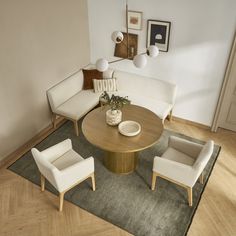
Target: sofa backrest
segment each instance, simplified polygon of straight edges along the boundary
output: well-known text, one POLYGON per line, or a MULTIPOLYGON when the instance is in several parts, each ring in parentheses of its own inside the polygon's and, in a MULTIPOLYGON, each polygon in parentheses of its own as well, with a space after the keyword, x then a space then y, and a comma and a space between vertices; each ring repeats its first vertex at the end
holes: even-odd
POLYGON ((129 91, 129 92, 142 94, 142 96, 146 96, 154 99, 164 101, 171 104, 174 104, 176 96, 176 94, 177 86, 174 84, 153 78, 126 72, 122 71, 115 71, 113 75, 113 77, 117 79, 117 83, 118 91, 120 90, 125 91, 129 91))
POLYGON ((82 90, 83 84, 83 74, 81 70, 77 72, 68 77, 54 86, 48 90, 47 89, 47 94, 52 111, 54 112, 56 108, 69 99, 77 93, 82 90))

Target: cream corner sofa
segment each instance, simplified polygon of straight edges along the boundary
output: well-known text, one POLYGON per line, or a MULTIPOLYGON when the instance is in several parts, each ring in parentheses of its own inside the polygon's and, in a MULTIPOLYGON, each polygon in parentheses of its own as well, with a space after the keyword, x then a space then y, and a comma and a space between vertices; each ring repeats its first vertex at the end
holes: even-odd
MULTIPOLYGON (((110 69, 102 74, 104 78, 111 78, 112 76, 116 78, 118 91, 114 92, 116 94, 122 96, 128 96, 132 104, 133 104, 145 107, 157 114, 163 122, 169 114, 171 119, 171 116, 175 101, 177 86, 173 84, 164 81, 135 74, 122 71, 114 71, 110 69)), ((83 72, 80 70, 51 88, 47 92, 48 99, 53 115, 53 125, 56 126, 56 116, 61 116, 73 121, 74 123, 76 134, 78 137, 78 120, 92 109, 99 104, 99 98, 102 93, 96 93, 92 90, 83 90, 83 72)))

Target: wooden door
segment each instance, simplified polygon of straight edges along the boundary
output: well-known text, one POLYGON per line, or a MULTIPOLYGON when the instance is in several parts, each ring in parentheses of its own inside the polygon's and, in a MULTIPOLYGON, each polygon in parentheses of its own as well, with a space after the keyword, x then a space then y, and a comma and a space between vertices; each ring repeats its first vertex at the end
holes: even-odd
POLYGON ((216 113, 212 128, 212 131, 216 131, 218 127, 220 127, 234 131, 236 131, 236 37, 235 37, 228 64, 225 75, 224 83, 222 89, 216 113))

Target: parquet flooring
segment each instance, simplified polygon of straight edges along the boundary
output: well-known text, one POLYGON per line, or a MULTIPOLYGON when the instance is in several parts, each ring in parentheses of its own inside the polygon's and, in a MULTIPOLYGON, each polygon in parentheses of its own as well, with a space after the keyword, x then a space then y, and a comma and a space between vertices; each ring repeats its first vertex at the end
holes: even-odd
MULTIPOLYGON (((126 236, 130 234, 66 201, 64 203, 64 209, 61 213, 57 210, 58 202, 58 198, 49 192, 41 193, 39 187, 3 167, 0 170, 0 236, 23 236, 27 235, 38 236, 45 235, 66 236, 85 236, 89 235, 100 236, 126 236)), ((226 236, 231 236, 236 235, 236 133, 221 129, 216 133, 212 133, 208 130, 175 121, 171 123, 167 121, 164 126, 167 128, 203 140, 212 139, 218 144, 222 146, 222 150, 208 183, 194 218, 188 234, 190 236, 201 236, 199 235, 215 236, 219 235, 226 236)))

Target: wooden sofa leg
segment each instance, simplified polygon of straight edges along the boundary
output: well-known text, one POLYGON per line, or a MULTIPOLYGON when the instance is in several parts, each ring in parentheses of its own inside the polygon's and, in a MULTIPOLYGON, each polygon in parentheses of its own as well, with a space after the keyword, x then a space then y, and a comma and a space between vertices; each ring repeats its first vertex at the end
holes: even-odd
POLYGON ((171 110, 168 116, 168 119, 171 123, 172 119, 172 110, 171 110))
POLYGON ((44 191, 45 189, 45 178, 41 173, 41 191, 44 191))
POLYGON ((62 211, 63 210, 63 206, 64 196, 65 192, 61 192, 60 194, 59 192, 59 211, 62 211))
POLYGON ((55 115, 53 112, 52 117, 53 128, 56 128, 56 113, 55 115))
POLYGON ((95 183, 95 179, 94 172, 91 176, 92 184, 92 188, 94 192, 96 189, 95 183))
POLYGON ((78 122, 76 121, 74 121, 74 125, 76 136, 80 136, 79 135, 78 122))
POLYGON ((187 187, 188 197, 189 206, 192 206, 192 188, 191 187, 187 187))
POLYGON ((153 173, 152 178, 152 183, 151 190, 154 190, 155 188, 157 175, 154 171, 153 173))

